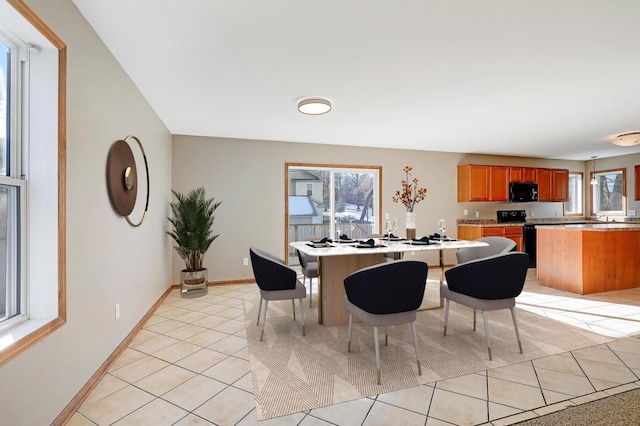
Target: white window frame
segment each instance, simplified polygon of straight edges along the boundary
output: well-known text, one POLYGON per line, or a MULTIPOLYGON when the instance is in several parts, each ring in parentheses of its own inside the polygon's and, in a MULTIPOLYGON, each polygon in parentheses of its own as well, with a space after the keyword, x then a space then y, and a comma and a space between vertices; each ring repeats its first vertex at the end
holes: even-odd
POLYGON ((563 203, 564 212, 563 213, 564 216, 582 216, 584 211, 584 181, 582 172, 569 172, 569 201, 563 203), (570 208, 573 205, 575 209, 570 208), (575 199, 576 196, 579 199, 575 199))
POLYGON ((6 175, 0 175, 0 185, 7 187, 15 188, 16 194, 14 201, 14 209, 7 212, 7 220, 12 229, 7 236, 7 263, 9 287, 6 295, 13 299, 7 303, 13 305, 16 311, 12 317, 0 322, 0 333, 28 320, 29 316, 27 265, 28 265, 27 248, 27 206, 28 192, 25 174, 26 165, 23 161, 28 151, 28 116, 29 104, 28 100, 29 72, 29 51, 27 45, 4 28, 0 27, 0 42, 11 50, 10 74, 11 78, 8 89, 12 95, 5 107, 10 117, 10 121, 7 125, 7 129, 11 129, 11 137, 7 140, 8 150, 11 154, 8 166, 10 172, 6 175), (20 294, 19 300, 13 298, 20 294))
POLYGON ((618 169, 613 169, 591 172, 591 179, 595 178, 598 183, 597 185, 591 185, 591 204, 592 216, 603 216, 607 217, 612 216, 626 216, 626 168, 620 168, 618 169), (621 177, 621 188, 622 192, 621 197, 621 210, 602 210, 598 194, 600 193, 600 187, 607 178, 605 176, 615 175, 619 174, 621 177))

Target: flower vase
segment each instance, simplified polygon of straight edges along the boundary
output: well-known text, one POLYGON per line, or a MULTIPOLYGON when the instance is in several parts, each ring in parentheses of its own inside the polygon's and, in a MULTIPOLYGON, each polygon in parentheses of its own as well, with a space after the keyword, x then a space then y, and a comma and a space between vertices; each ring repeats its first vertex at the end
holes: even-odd
POLYGON ((415 212, 410 211, 412 212, 406 212, 406 237, 407 239, 411 239, 415 238, 416 235, 415 212))

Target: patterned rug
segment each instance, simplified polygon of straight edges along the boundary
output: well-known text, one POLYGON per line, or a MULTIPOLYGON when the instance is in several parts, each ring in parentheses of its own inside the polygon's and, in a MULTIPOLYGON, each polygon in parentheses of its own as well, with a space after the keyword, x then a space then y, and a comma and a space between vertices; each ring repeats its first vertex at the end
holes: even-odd
MULTIPOLYGON (((381 330, 381 355, 382 385, 377 384, 374 346, 372 328, 360 323, 354 323, 351 353, 347 352, 348 326, 322 326, 317 323, 317 308, 314 296, 314 308, 310 310, 308 298, 304 299, 306 336, 302 336, 300 323, 292 320, 292 305, 290 301, 271 302, 268 309, 264 341, 260 342, 260 326, 256 326, 259 298, 245 303, 246 330, 258 420, 262 420, 445 379, 512 364, 611 341, 612 339, 543 317, 520 309, 516 309, 523 346, 524 354, 519 353, 511 316, 508 310, 488 312, 493 360, 488 361, 482 317, 478 315, 478 331, 472 331, 472 310, 452 302, 447 337, 443 336, 444 311, 440 309, 418 312, 417 327, 422 376, 418 376, 410 328, 408 324, 389 328, 389 346, 384 346, 383 330, 381 330)), ((296 311, 299 316, 299 303, 296 301, 296 311)))

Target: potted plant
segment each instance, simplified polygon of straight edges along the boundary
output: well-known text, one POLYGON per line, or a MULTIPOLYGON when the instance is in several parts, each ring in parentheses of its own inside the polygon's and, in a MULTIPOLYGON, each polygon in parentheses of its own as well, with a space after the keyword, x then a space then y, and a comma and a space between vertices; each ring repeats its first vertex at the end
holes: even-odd
POLYGON ((185 268, 181 272, 181 297, 197 297, 208 293, 208 271, 203 266, 203 259, 212 242, 220 235, 212 235, 212 227, 214 220, 214 212, 222 202, 214 202, 215 198, 205 199, 205 189, 201 187, 191 191, 187 195, 171 190, 177 201, 170 203, 172 214, 168 219, 172 226, 172 230, 167 232, 172 237, 176 243, 174 247, 180 256, 185 262, 185 268))

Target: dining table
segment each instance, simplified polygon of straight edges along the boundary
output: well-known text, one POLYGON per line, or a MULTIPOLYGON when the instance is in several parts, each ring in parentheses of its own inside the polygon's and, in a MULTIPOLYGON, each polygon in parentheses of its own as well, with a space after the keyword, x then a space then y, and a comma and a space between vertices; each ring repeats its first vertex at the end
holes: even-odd
MULTIPOLYGON (((449 250, 456 250, 462 248, 488 246, 486 242, 452 239, 448 238, 434 239, 423 238, 419 240, 396 238, 374 238, 376 239, 301 241, 290 242, 290 246, 301 252, 318 258, 319 285, 318 310, 318 323, 329 326, 348 324, 348 313, 342 304, 345 293, 344 286, 344 279, 351 274, 363 268, 386 262, 390 254, 397 259, 401 259, 405 253, 424 251, 439 251, 440 285, 444 284, 445 278, 444 251, 449 250)), ((438 303, 420 309, 427 309, 443 308, 444 303, 441 297, 438 303)))

